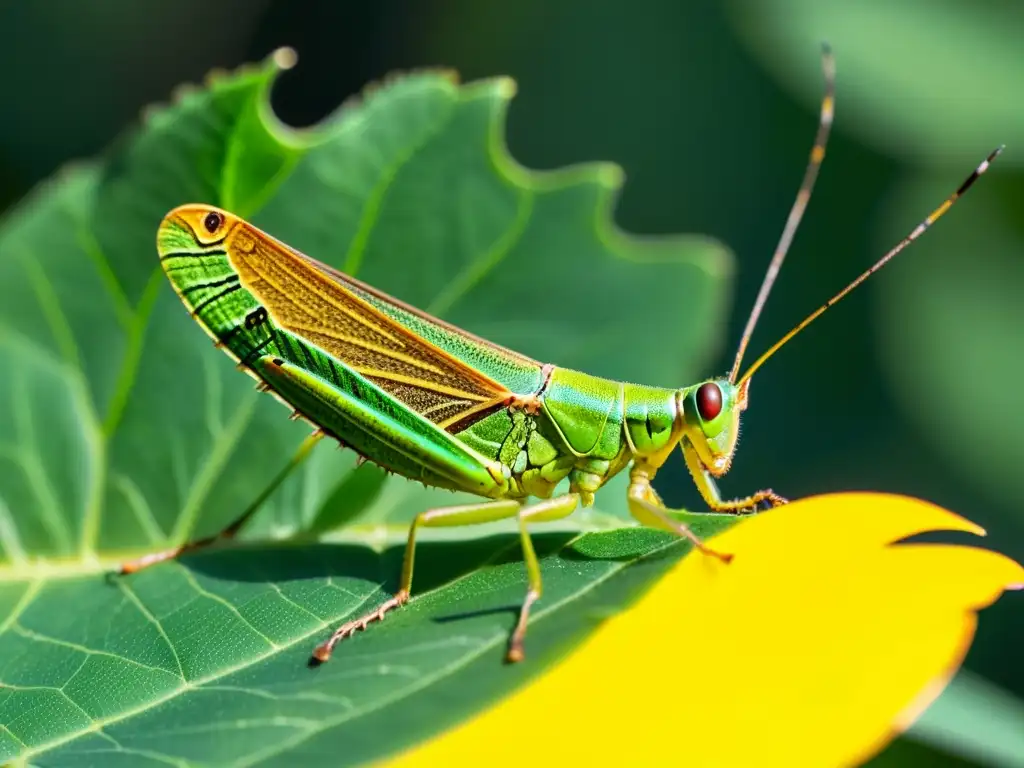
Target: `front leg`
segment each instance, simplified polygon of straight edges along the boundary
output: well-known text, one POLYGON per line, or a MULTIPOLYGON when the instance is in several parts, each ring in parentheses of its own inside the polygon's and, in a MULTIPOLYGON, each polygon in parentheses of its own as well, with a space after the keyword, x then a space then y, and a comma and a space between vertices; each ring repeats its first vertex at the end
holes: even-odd
POLYGON ((687 467, 698 490, 708 506, 713 512, 731 514, 742 514, 760 511, 757 506, 763 502, 768 502, 770 508, 788 503, 788 499, 781 496, 770 489, 761 490, 749 496, 728 501, 723 500, 714 479, 701 462, 696 450, 685 444, 682 449, 687 467))
POLYGON ((701 553, 714 557, 728 564, 732 558, 731 554, 717 552, 705 545, 702 539, 683 523, 672 518, 657 493, 650 484, 651 474, 646 467, 634 465, 630 475, 630 483, 627 493, 628 506, 631 514, 639 522, 646 526, 675 533, 690 540, 701 553))

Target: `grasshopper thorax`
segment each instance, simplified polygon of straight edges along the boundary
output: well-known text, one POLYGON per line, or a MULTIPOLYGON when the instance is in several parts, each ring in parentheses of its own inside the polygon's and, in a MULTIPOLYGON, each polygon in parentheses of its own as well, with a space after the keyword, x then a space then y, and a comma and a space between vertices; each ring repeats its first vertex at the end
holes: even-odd
POLYGON ((679 411, 682 422, 682 449, 689 463, 695 460, 713 476, 720 477, 728 471, 735 449, 739 431, 740 415, 747 405, 748 382, 738 385, 724 378, 708 380, 679 391, 679 411))

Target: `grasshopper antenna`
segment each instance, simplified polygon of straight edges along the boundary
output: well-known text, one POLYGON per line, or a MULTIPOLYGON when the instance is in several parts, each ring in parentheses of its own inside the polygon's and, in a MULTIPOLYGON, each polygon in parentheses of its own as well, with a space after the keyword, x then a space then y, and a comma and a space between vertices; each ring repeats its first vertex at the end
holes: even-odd
POLYGON ((730 382, 735 383, 743 357, 759 318, 809 202, 823 160, 834 116, 835 70, 834 58, 829 44, 822 43, 822 65, 825 83, 825 90, 821 103, 818 129, 803 179, 785 226, 770 263, 744 330, 729 377, 730 382))
POLYGON ((991 163, 1004 150, 1004 145, 1000 145, 966 178, 959 188, 893 248, 878 261, 805 319, 773 345, 758 359, 753 363, 736 383, 741 386, 776 352, 795 336, 821 315, 879 270, 920 236, 950 209, 955 202, 968 190, 979 177, 987 171, 991 163))

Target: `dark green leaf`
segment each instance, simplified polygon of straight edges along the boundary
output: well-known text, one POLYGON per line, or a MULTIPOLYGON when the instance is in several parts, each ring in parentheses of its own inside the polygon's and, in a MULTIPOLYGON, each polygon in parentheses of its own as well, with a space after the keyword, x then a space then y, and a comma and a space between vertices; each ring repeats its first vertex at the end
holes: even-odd
MULTIPOLYGON (((496 538, 493 526, 426 545, 418 560, 415 601, 382 625, 342 645, 329 666, 307 670, 308 652, 335 624, 383 599, 398 573, 396 548, 379 558, 372 546, 403 536, 396 523, 459 497, 354 467, 354 455, 324 444, 260 510, 243 548, 194 555, 121 580, 104 577, 117 561, 217 531, 255 498, 308 432, 234 369, 185 312, 158 268, 154 240, 159 219, 178 203, 209 202, 235 210, 297 247, 472 330, 544 360, 655 384, 686 384, 698 375, 718 335, 730 262, 722 247, 700 236, 641 240, 619 233, 609 218, 621 172, 604 164, 540 174, 517 167, 505 152, 500 134, 512 83, 499 79, 459 87, 444 73, 423 73, 394 81, 312 132, 291 132, 270 116, 266 93, 284 57, 182 92, 173 106, 155 111, 101 162, 68 170, 25 201, 0 228, 0 661, 0 760, 26 758, 34 765, 329 764, 373 758, 449 724, 535 673, 681 554, 684 547, 647 530, 578 534, 581 527, 622 523, 622 478, 561 532, 541 536, 546 591, 529 638, 529 663, 513 669, 501 664, 503 645, 526 584, 515 538, 496 538), (309 538, 359 518, 331 544, 309 538)), ((728 522, 707 516, 696 523, 709 531, 728 522)))

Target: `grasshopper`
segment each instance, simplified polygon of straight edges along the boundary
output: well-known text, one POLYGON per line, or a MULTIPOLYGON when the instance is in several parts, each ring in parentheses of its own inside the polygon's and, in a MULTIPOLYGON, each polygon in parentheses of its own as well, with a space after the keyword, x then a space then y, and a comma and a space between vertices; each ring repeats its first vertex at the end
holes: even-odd
POLYGON ((748 513, 787 502, 770 488, 731 501, 721 497, 715 481, 727 473, 734 455, 741 414, 748 407, 750 377, 781 347, 920 236, 983 174, 1002 147, 990 154, 951 196, 881 259, 794 328, 739 375, 746 348, 812 193, 834 116, 834 62, 826 46, 823 56, 825 84, 817 133, 802 182, 747 323, 729 374, 675 390, 610 380, 535 360, 450 325, 305 255, 227 211, 199 203, 180 206, 168 213, 158 228, 157 247, 162 268, 192 316, 237 366, 314 428, 285 469, 239 518, 218 535, 124 564, 125 574, 235 535, 282 479, 325 435, 392 472, 432 486, 477 494, 481 502, 422 511, 410 526, 398 592, 368 614, 344 624, 313 651, 311 663, 326 663, 337 643, 411 600, 417 533, 422 529, 517 519, 529 585, 507 648, 507 660, 520 661, 531 607, 542 595, 541 572, 529 532, 532 525, 559 520, 594 502, 594 495, 610 478, 629 468, 628 509, 639 523, 686 537, 699 552, 728 562, 730 556, 711 549, 667 509, 651 482, 677 446, 708 508, 717 513, 748 513), (567 478, 567 491, 555 493, 567 478))

